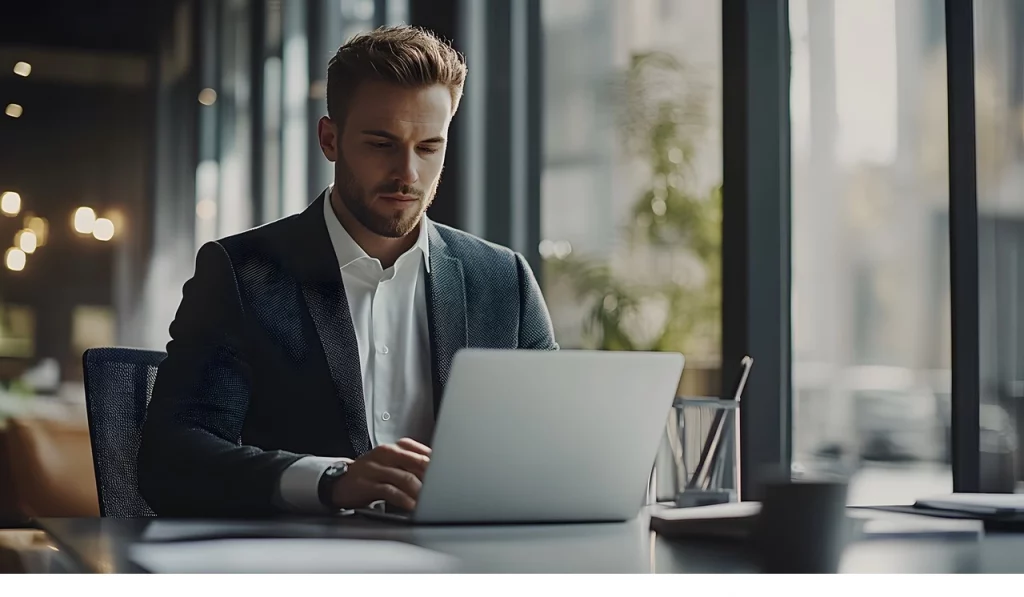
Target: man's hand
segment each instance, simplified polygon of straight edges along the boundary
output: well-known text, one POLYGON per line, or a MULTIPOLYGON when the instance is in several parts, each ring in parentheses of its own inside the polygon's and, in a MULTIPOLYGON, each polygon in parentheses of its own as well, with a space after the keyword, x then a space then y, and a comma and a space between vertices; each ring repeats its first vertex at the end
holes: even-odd
POLYGON ((378 446, 349 464, 348 471, 335 482, 332 492, 332 501, 338 508, 349 509, 366 507, 371 503, 381 499, 401 509, 414 510, 431 452, 430 448, 408 438, 403 438, 396 443, 378 446))

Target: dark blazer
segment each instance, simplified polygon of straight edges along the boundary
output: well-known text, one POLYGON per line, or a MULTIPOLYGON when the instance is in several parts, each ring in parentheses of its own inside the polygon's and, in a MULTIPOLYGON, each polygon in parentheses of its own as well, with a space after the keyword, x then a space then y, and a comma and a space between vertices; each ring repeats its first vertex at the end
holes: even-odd
MULTIPOLYGON (((139 488, 144 498, 158 515, 191 516, 270 515, 279 512, 272 501, 281 472, 303 455, 356 457, 370 450, 357 343, 338 263, 324 221, 325 192, 301 213, 203 246, 198 253, 194 275, 184 286, 182 299, 170 329, 167 356, 159 368, 138 457, 139 488)), ((430 274, 425 272, 436 414, 454 355, 459 348, 557 349, 549 314, 533 273, 522 255, 446 226, 429 223, 430 274)))

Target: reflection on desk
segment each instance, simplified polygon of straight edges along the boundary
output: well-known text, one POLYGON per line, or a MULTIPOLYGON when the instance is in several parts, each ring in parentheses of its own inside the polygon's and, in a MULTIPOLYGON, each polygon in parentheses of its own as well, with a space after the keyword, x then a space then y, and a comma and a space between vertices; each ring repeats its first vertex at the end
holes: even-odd
POLYGON ((129 547, 129 560, 150 572, 178 574, 202 574, 206 573, 227 574, 285 573, 318 574, 348 573, 373 574, 408 573, 418 574, 433 573, 453 573, 459 571, 458 558, 401 542, 358 539, 307 539, 261 538, 257 539, 222 539, 165 543, 135 543, 129 547))

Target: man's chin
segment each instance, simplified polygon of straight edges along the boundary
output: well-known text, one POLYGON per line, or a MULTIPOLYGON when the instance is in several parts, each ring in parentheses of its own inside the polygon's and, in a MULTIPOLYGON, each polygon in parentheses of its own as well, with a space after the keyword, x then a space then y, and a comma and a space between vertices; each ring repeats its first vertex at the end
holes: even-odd
POLYGON ((422 214, 418 213, 415 215, 406 216, 401 218, 387 217, 376 213, 371 230, 380 236, 391 238, 401 238, 412 232, 420 221, 422 214))

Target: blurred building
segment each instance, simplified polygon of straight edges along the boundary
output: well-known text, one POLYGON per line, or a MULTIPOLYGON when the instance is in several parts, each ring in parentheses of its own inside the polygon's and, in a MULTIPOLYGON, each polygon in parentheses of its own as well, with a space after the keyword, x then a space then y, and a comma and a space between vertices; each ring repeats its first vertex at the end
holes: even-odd
MULTIPOLYGON (((949 459, 951 338, 948 160, 944 5, 941 0, 795 0, 790 4, 793 51, 792 100, 793 172, 792 187, 794 460, 806 464, 840 455, 847 460, 918 461, 921 484, 907 489, 907 497, 926 487, 938 492, 950 490, 949 459)), ((1024 13, 1017 1, 976 2, 975 40, 980 268, 983 441, 982 467, 991 489, 1004 490, 1022 473, 1013 456, 1020 422, 1019 306, 1020 186, 1024 165, 1022 150, 1021 44, 1024 13)))

